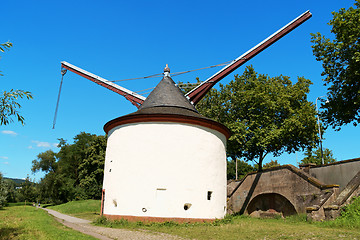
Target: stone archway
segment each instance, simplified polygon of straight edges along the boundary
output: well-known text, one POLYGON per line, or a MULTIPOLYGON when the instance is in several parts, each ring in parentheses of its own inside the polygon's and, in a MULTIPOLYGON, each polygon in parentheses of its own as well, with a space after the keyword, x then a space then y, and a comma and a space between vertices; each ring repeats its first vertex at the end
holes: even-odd
POLYGON ((256 216, 260 213, 265 213, 266 217, 266 213, 272 215, 277 214, 285 217, 288 216, 292 215, 297 214, 297 213, 294 206, 293 205, 288 199, 281 195, 276 193, 268 193, 266 194, 262 194, 258 195, 252 199, 247 208, 247 213, 250 215, 256 216))

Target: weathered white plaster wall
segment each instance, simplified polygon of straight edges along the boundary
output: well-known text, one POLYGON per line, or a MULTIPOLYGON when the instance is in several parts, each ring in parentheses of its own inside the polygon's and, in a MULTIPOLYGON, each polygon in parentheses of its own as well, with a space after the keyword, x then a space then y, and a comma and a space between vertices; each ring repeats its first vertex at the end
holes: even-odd
POLYGON ((204 127, 178 123, 137 123, 118 126, 109 131, 106 154, 104 174, 104 187, 105 191, 104 214, 134 216, 175 218, 199 218, 206 219, 223 218, 226 212, 226 137, 217 131, 204 127), (192 204, 188 210, 183 209, 185 204, 192 204), (208 197, 208 191, 212 192, 210 201, 208 197))

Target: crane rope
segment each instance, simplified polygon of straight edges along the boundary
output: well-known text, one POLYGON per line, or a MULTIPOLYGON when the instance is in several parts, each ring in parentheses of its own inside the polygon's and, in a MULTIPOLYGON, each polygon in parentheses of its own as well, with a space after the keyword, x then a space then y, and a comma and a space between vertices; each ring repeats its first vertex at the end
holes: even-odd
POLYGON ((152 87, 150 88, 149 88, 137 91, 133 91, 136 93, 140 93, 143 92, 154 89, 156 87, 152 87))
MULTIPOLYGON (((66 69, 62 69, 61 72, 62 77, 61 78, 56 106, 55 111, 53 123, 53 128, 51 129, 55 129, 56 122, 61 93, 64 75, 65 75, 67 71, 66 69)), ((185 71, 172 73, 171 75, 173 76, 177 76, 188 73, 201 70, 227 65, 230 63, 234 62, 236 60, 233 60, 218 64, 200 68, 185 71)), ((151 78, 159 77, 163 76, 163 73, 157 73, 159 74, 155 74, 143 77, 131 78, 126 79, 109 81, 110 82, 119 82, 124 81, 135 80, 151 78)), ((201 83, 183 83, 181 84, 176 84, 180 87, 187 86, 192 86, 200 84, 201 83)), ((145 92, 142 94, 147 94, 151 92, 152 91, 147 91, 152 89, 154 88, 150 88, 142 90, 141 90, 134 93, 141 92, 145 92)))
POLYGON ((54 117, 53 124, 53 128, 51 129, 55 129, 56 120, 57 116, 58 109, 60 98, 61 91, 63 82, 63 78, 67 71, 66 69, 62 69, 61 71, 61 75, 62 75, 60 84, 58 96, 56 106, 54 117))
MULTIPOLYGON (((196 69, 189 70, 185 71, 172 73, 171 76, 176 76, 196 71, 212 68, 216 67, 221 66, 227 65, 236 60, 230 60, 232 61, 227 61, 223 63, 218 64, 209 66, 196 69)), ((151 78, 159 77, 163 76, 163 73, 157 73, 159 74, 155 74, 143 77, 132 78, 117 80, 113 80, 109 82, 117 82, 126 81, 135 80, 151 78)))

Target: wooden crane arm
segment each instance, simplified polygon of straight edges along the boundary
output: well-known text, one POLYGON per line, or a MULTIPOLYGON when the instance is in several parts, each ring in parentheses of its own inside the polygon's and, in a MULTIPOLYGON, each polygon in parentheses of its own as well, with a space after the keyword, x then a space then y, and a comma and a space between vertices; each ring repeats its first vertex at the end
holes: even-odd
POLYGON ((102 86, 123 96, 138 108, 139 108, 141 104, 145 101, 145 97, 138 94, 120 86, 114 83, 82 69, 64 61, 62 61, 61 64, 62 67, 75 73, 102 86))
POLYGON ((279 30, 260 43, 239 57, 231 63, 209 78, 201 84, 186 94, 187 97, 193 105, 196 105, 214 85, 235 70, 271 45, 290 32, 307 20, 313 15, 308 11, 305 12, 279 30))

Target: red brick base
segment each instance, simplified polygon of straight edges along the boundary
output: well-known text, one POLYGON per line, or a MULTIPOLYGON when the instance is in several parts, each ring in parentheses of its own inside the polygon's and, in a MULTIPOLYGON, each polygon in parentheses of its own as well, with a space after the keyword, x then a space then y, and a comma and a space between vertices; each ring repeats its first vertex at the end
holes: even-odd
POLYGON ((114 220, 118 220, 122 219, 127 220, 133 222, 139 221, 144 222, 168 222, 173 221, 171 222, 185 223, 204 222, 212 222, 216 220, 217 219, 208 219, 188 218, 171 218, 155 217, 135 216, 114 215, 112 215, 104 214, 103 217, 104 215, 107 219, 114 220))

